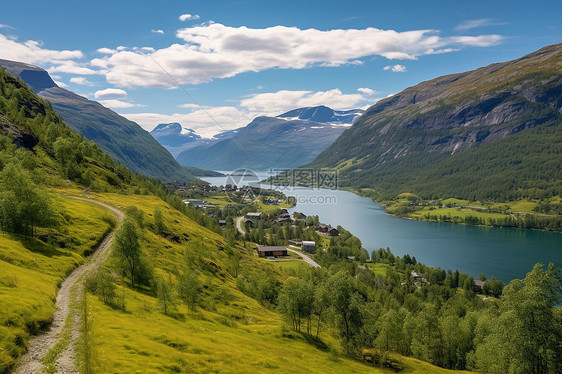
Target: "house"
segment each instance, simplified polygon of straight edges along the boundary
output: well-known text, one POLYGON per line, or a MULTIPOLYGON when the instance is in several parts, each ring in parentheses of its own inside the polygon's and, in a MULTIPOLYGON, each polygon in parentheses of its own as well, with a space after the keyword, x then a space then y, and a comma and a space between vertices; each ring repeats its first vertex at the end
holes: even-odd
POLYGON ((286 212, 282 212, 279 217, 281 219, 290 219, 291 217, 290 213, 286 212))
POLYGON ((295 246, 300 247, 302 246, 302 242, 295 240, 288 240, 288 244, 291 245, 295 246))
POLYGON ((259 257, 270 257, 287 256, 287 248, 282 246, 258 246, 257 249, 259 257))
POLYGON ((337 229, 333 228, 332 228, 328 231, 328 235, 331 236, 337 236, 339 235, 339 231, 337 229))
POLYGON ((318 224, 316 227, 316 231, 322 232, 323 233, 327 233, 329 229, 328 225, 324 224, 318 224))
POLYGON ((481 293, 483 292, 483 288, 485 283, 485 281, 478 280, 474 280, 474 291, 477 293, 481 293))
POLYGON ((288 213, 288 210, 284 208, 281 210, 281 213, 288 213))
POLYGON ((411 274, 412 278, 415 280, 421 280, 422 278, 422 274, 420 273, 418 273, 413 270, 412 270, 410 274, 411 274))
POLYGON ((225 226, 226 224, 226 220, 219 220, 218 222, 220 226, 225 226))
POLYGON ((259 212, 250 212, 245 215, 245 218, 251 220, 260 220, 261 218, 261 213, 259 212))
POLYGON ((314 253, 316 249, 316 243, 313 241, 303 241, 302 244, 302 250, 305 252, 310 253, 314 253))

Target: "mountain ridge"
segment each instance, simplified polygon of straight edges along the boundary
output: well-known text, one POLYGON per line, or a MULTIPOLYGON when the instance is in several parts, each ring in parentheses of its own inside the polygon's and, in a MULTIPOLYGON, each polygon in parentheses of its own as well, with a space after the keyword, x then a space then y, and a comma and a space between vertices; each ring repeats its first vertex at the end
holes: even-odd
POLYGON ((261 116, 254 119, 246 126, 240 129, 233 137, 208 146, 200 146, 192 148, 179 154, 177 158, 181 164, 216 170, 228 170, 242 167, 255 169, 286 168, 294 167, 304 162, 312 161, 321 151, 329 146, 363 111, 357 109, 346 111, 336 111, 324 106, 317 106, 294 109, 275 117, 261 116))
MULTIPOLYGON (((551 151, 559 156, 560 148, 553 142, 557 135, 546 135, 560 127, 562 100, 562 43, 544 48, 515 60, 494 64, 471 71, 439 77, 408 88, 393 96, 380 101, 371 107, 328 148, 319 155, 308 167, 340 167, 340 182, 343 187, 374 188, 379 195, 389 198, 403 192, 413 192, 429 198, 444 195, 474 199, 504 199, 510 197, 505 185, 518 192, 519 197, 532 194, 530 185, 541 185, 541 190, 560 191, 560 174, 544 149, 529 142, 528 138, 539 139, 554 147, 551 151), (516 148, 525 149, 529 157, 521 158, 516 148), (494 154, 494 145, 503 151, 501 158, 494 154), (549 165, 549 175, 540 169, 549 165), (488 184, 485 188, 479 188, 478 183, 488 184), (488 160, 482 152, 491 152, 488 160)), ((560 164, 560 156, 553 160, 560 164)))
POLYGON ((41 97, 49 101, 57 113, 61 115, 66 124, 87 138, 95 142, 112 157, 129 168, 132 172, 137 172, 164 180, 182 180, 195 179, 192 175, 178 164, 169 152, 162 147, 150 134, 135 123, 123 117, 95 101, 90 100, 73 92, 60 87, 56 84, 44 69, 32 65, 6 60, 0 60, 0 66, 4 67, 7 72, 18 77, 28 84, 41 97))

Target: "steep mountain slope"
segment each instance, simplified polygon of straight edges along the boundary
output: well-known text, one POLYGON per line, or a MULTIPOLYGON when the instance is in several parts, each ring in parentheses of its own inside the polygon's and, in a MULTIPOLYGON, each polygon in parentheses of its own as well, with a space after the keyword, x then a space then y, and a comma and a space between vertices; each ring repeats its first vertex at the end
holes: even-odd
POLYGON ((341 186, 376 189, 385 198, 407 191, 416 193, 424 197, 453 196, 471 199, 507 199, 556 195, 561 193, 562 148, 562 44, 547 47, 516 60, 495 64, 472 71, 440 77, 417 85, 379 102, 367 110, 364 115, 333 144, 318 156, 309 166, 314 167, 340 167, 339 181, 341 186))
POLYGON ((63 88, 58 87, 45 70, 28 64, 5 60, 0 60, 0 65, 9 73, 22 79, 41 97, 50 101, 55 111, 61 115, 66 124, 87 138, 94 141, 106 152, 117 161, 123 164, 133 171, 164 180, 193 179, 192 175, 181 167, 174 159, 161 145, 136 123, 130 121, 98 103, 87 99, 63 88))
POLYGON ((183 151, 199 146, 210 146, 215 143, 233 137, 238 131, 238 129, 223 132, 216 135, 212 139, 203 138, 192 129, 183 128, 181 124, 177 123, 170 123, 166 124, 159 124, 149 133, 176 158, 183 151))
POLYGON ((277 168, 291 168, 312 160, 323 150, 331 144, 362 112, 362 110, 336 111, 324 106, 317 107, 296 109, 275 117, 258 117, 232 137, 209 146, 196 147, 181 153, 177 158, 182 165, 190 165, 210 169, 227 170, 242 167, 258 169, 277 168))

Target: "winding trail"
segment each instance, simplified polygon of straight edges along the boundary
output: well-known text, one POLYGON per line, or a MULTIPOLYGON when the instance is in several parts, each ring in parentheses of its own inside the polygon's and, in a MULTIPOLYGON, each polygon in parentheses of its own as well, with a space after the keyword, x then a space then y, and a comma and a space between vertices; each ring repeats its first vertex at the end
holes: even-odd
MULTIPOLYGON (((298 255, 299 256, 312 267, 318 268, 322 267, 317 263, 313 259, 299 251, 289 248, 286 247, 287 251, 291 252, 298 255)), ((236 218, 236 226, 238 231, 243 235, 245 235, 245 231, 243 228, 242 224, 244 217, 240 217, 236 218)))
MULTIPOLYGON (((20 360, 20 364, 13 373, 18 374, 36 374, 44 372, 44 365, 43 360, 46 354, 56 347, 61 349, 54 362, 57 372, 66 374, 79 373, 75 366, 75 347, 80 334, 80 323, 81 317, 79 309, 76 305, 83 295, 83 291, 85 276, 99 267, 108 257, 111 252, 111 241, 113 237, 114 229, 104 239, 94 254, 82 265, 74 270, 62 283, 56 298, 56 309, 52 322, 48 331, 30 339, 28 351, 20 360), (69 323, 69 336, 64 332, 66 323, 69 323)), ((106 204, 91 199, 67 196, 70 198, 96 204, 110 210, 117 220, 116 228, 123 221, 124 213, 106 204)))

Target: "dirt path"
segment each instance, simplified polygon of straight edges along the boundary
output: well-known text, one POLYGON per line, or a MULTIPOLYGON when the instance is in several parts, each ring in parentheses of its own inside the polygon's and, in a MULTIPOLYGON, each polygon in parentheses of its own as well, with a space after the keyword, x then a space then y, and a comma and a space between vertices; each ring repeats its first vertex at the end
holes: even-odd
MULTIPOLYGON (((83 293, 85 275, 98 268, 108 257, 111 251, 111 240, 114 232, 110 232, 102 242, 96 252, 81 266, 75 269, 62 283, 56 298, 56 311, 50 327, 48 331, 31 339, 28 351, 22 358, 19 366, 14 373, 19 374, 38 374, 44 371, 43 359, 48 352, 55 353, 57 348, 62 349, 53 363, 60 374, 79 373, 75 367, 75 346, 80 334, 79 328, 80 322, 80 314, 77 305, 80 297, 83 293), (66 330, 68 334, 64 331, 65 323, 70 323, 66 330)), ((75 197, 68 197, 97 204, 111 211, 117 220, 118 226, 124 217, 122 212, 106 204, 90 199, 75 197)))
POLYGON ((243 221, 244 217, 240 217, 236 218, 236 226, 238 231, 243 235, 245 235, 245 230, 243 228, 243 221))

